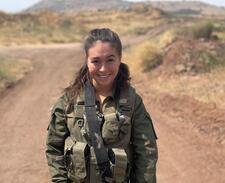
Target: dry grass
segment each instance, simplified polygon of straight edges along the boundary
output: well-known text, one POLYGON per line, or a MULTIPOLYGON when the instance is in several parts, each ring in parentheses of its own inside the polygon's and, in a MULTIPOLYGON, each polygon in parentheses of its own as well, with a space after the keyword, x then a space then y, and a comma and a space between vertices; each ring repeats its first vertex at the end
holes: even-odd
POLYGON ((165 47, 166 46, 172 42, 174 42, 172 41, 176 38, 176 34, 174 29, 169 29, 167 30, 161 34, 157 39, 156 37, 155 45, 157 42, 157 45, 161 48, 165 47))
POLYGON ((131 69, 132 70, 138 71, 141 72, 145 70, 145 71, 153 69, 158 66, 156 65, 161 63, 162 62, 158 63, 159 60, 157 59, 160 54, 161 56, 161 50, 159 47, 160 45, 155 44, 149 40, 147 40, 131 48, 127 49, 124 55, 124 59, 131 69))
POLYGON ((12 60, 5 58, 0 58, 0 93, 8 87, 10 87, 15 84, 24 77, 27 72, 29 72, 32 68, 31 62, 28 60, 21 59, 19 60, 12 60))
POLYGON ((207 103, 212 103, 216 106, 220 108, 225 108, 225 105, 223 100, 221 99, 225 98, 225 69, 223 68, 218 68, 208 73, 193 76, 187 75, 175 75, 172 77, 155 77, 154 74, 149 74, 149 78, 151 85, 152 88, 157 91, 161 93, 168 93, 173 96, 180 95, 185 95, 190 96, 196 99, 197 100, 207 103))
POLYGON ((219 38, 217 39, 224 40, 225 40, 225 32, 216 32, 212 35, 215 35, 219 38))
POLYGON ((35 14, 31 15, 27 14, 9 15, 0 15, 0 38, 1 44, 9 45, 12 44, 19 44, 30 43, 28 44, 43 43, 45 44, 50 43, 65 43, 81 41, 90 29, 101 27, 108 27, 118 32, 121 36, 126 35, 134 35, 143 34, 151 28, 157 25, 164 23, 166 20, 159 10, 149 9, 144 12, 139 12, 135 9, 117 11, 113 10, 109 11, 85 12, 63 14, 59 14, 51 12, 45 11, 39 14, 35 14))
MULTIPOLYGON (((16 17, 12 17, 6 21, 5 19, 1 20, 0 33, 0 40, 1 44, 5 44, 44 43, 65 43, 79 41, 83 39, 83 37, 90 29, 98 27, 108 27, 118 32, 120 36, 137 35, 144 34, 150 29, 158 25, 163 25, 169 20, 158 11, 151 9, 146 9, 146 7, 137 6, 128 11, 110 11, 88 12, 79 12, 81 13, 59 15, 51 12, 44 12, 38 15, 21 15, 16 17)), ((211 103, 214 103, 220 107, 225 107, 225 105, 221 99, 225 97, 225 73, 223 68, 216 68, 210 72, 193 76, 183 75, 173 75, 173 77, 166 77, 160 76, 154 77, 154 73, 149 75, 149 80, 151 80, 151 87, 155 89, 156 91, 169 93, 174 96, 178 94, 192 96, 198 100, 211 103)), ((162 51, 164 47, 172 42, 176 36, 176 32, 171 29, 167 29, 166 31, 150 40, 147 40, 126 50, 123 57, 124 62, 130 66, 131 72, 136 74, 142 72, 144 68, 143 66, 152 61, 155 56, 162 51)), ((17 62, 7 61, 0 61, 0 68, 1 82, 1 86, 7 86, 7 83, 12 83, 21 78, 30 66, 29 61, 21 61, 17 62)), ((220 30, 214 33, 221 39, 225 39, 224 32, 221 27, 220 30)))
MULTIPOLYGON (((159 74, 156 70, 151 73, 147 74, 148 80, 151 84, 149 90, 154 91, 158 93, 168 93, 173 96, 182 95, 186 95, 192 97, 197 100, 207 103, 211 103, 220 108, 225 108, 225 105, 222 99, 225 98, 225 69, 222 63, 224 63, 224 55, 223 53, 224 47, 222 42, 218 41, 219 42, 203 42, 198 44, 200 48, 205 53, 212 52, 213 57, 206 57, 202 58, 201 55, 198 56, 199 62, 203 59, 208 63, 212 63, 210 66, 211 69, 207 72, 202 73, 198 73, 198 72, 193 75, 187 74, 172 74, 169 76, 159 74)), ((151 51, 153 51, 153 55, 173 42, 176 38, 176 33, 172 30, 168 30, 155 38, 144 42, 131 48, 127 51, 125 55, 125 59, 130 67, 131 73, 135 73, 135 76, 143 71, 143 67, 142 61, 146 56, 146 55, 150 54, 147 58, 151 58, 151 51)), ((190 49, 185 51, 185 54, 194 54, 194 50, 190 49)), ((173 64, 172 60, 176 61, 179 58, 175 54, 171 61, 173 64)), ((179 47, 172 48, 176 50, 182 49, 179 47)), ((164 67, 165 70, 168 69, 169 65, 164 67)), ((181 51, 179 56, 183 56, 181 51)), ((194 46, 191 44, 191 48, 194 46)))

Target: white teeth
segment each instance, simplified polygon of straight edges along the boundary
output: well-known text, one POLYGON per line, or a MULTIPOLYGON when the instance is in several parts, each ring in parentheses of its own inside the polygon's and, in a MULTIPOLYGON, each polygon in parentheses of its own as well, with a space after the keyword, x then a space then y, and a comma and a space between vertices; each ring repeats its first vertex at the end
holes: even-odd
POLYGON ((108 75, 99 75, 99 77, 103 77, 104 78, 110 76, 108 75))

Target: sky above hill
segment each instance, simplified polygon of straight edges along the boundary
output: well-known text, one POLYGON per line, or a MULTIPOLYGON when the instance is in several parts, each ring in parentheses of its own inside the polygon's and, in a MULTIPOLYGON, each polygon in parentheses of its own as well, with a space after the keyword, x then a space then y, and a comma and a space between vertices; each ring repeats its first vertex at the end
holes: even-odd
MULTIPOLYGON (((10 12, 17 12, 27 8, 32 5, 36 3, 41 0, 38 0, 8 0, 0 0, 0 9, 1 11, 10 12)), ((210 4, 213 4, 219 6, 224 6, 225 8, 225 0, 199 0, 210 4)), ((127 0, 130 1, 144 1, 142 0, 127 0)), ((169 1, 174 1, 172 0, 166 0, 169 1)), ((190 0, 185 0, 188 1, 190 0)))

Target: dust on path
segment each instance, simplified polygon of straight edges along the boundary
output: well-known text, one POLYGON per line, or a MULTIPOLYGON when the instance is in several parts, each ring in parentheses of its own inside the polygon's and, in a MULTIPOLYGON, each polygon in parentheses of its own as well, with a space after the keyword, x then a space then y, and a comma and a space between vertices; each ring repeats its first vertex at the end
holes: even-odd
MULTIPOLYGON (((0 99, 0 116, 1 114, 0 143, 1 147, 0 152, 0 172, 1 182, 14 183, 45 183, 50 182, 49 174, 45 157, 45 147, 46 131, 49 121, 48 122, 51 107, 55 101, 61 94, 62 89, 68 85, 73 75, 81 65, 83 60, 79 45, 64 46, 47 48, 37 47, 30 48, 28 47, 6 48, 0 50, 0 54, 4 54, 12 57, 30 59, 34 66, 33 72, 29 74, 26 78, 13 88, 7 91, 0 99)), ((158 95, 151 93, 148 89, 148 80, 134 74, 134 84, 143 97, 147 107, 152 115, 159 138, 158 142, 159 148, 158 179, 158 183, 206 183, 225 183, 224 152, 224 147, 211 143, 210 139, 204 139, 200 137, 191 125, 184 123, 180 123, 179 119, 167 115, 165 111, 158 109, 154 102, 158 95)))

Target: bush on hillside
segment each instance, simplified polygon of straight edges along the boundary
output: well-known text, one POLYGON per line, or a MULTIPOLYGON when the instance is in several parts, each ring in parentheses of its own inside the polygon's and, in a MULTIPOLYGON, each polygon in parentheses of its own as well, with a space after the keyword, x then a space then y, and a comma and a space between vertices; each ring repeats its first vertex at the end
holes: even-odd
POLYGON ((214 25, 210 22, 206 22, 208 23, 200 24, 200 25, 195 27, 193 30, 193 37, 196 39, 204 38, 206 39, 210 39, 212 35, 214 29, 214 25))
POLYGON ((162 65, 161 64, 163 60, 163 56, 162 54, 156 46, 151 43, 148 42, 141 45, 140 57, 142 66, 143 66, 143 70, 144 72, 148 72, 154 69, 160 65, 162 65))
POLYGON ((214 31, 215 29, 213 23, 209 22, 205 22, 207 23, 201 23, 198 25, 195 24, 190 27, 187 27, 187 26, 179 30, 178 29, 178 34, 184 37, 189 37, 195 39, 211 39, 214 31))
POLYGON ((224 54, 220 54, 216 52, 216 54, 211 52, 207 50, 207 51, 204 50, 199 53, 199 61, 202 63, 203 67, 203 71, 208 72, 215 68, 220 67, 224 67, 225 65, 224 54))
POLYGON ((6 58, 1 58, 0 56, 0 92, 1 94, 2 90, 8 87, 14 83, 14 78, 12 74, 9 70, 9 67, 8 60, 4 59, 6 58))
POLYGON ((148 11, 149 9, 150 8, 146 5, 142 3, 135 3, 131 5, 131 10, 137 13, 144 13, 148 11))
POLYGON ((69 19, 67 19, 63 20, 60 24, 62 28, 63 27, 65 29, 69 29, 73 26, 73 22, 69 19))
POLYGON ((1 67, 0 70, 0 81, 6 79, 7 77, 6 73, 5 72, 1 67))

